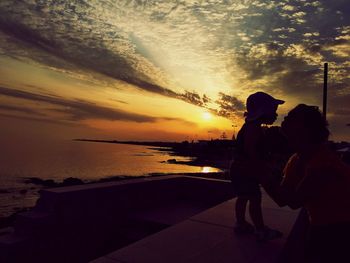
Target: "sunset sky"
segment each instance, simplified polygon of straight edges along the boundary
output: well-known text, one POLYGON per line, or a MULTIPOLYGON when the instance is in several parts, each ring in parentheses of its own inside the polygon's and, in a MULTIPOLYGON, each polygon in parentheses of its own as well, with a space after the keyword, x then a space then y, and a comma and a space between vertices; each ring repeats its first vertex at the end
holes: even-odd
POLYGON ((322 106, 323 62, 329 62, 329 108, 328 117, 333 140, 350 140, 350 3, 346 0, 318 1, 296 0, 267 1, 259 0, 155 1, 133 0, 0 0, 0 137, 16 139, 56 138, 60 139, 87 138, 133 140, 184 140, 218 138, 224 132, 230 137, 242 124, 246 97, 252 92, 264 91, 287 102, 279 108, 278 125, 286 113, 299 103, 322 106))

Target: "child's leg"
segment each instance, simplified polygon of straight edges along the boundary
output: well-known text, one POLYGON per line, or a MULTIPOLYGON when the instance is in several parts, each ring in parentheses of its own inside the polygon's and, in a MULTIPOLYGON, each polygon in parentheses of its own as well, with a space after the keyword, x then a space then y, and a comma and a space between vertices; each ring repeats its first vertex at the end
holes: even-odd
POLYGON ((251 224, 246 221, 245 216, 246 208, 248 200, 248 198, 244 197, 237 197, 235 208, 236 214, 236 223, 234 227, 234 232, 238 234, 249 234, 254 233, 255 229, 251 224))
POLYGON ((248 198, 242 197, 237 197, 235 208, 235 211, 237 224, 242 224, 246 222, 245 217, 246 210, 246 206, 248 201, 248 198))
POLYGON ((282 233, 281 232, 277 230, 271 229, 265 226, 262 213, 262 209, 261 205, 262 201, 261 194, 257 194, 252 196, 249 200, 249 208, 250 216, 252 220, 255 227, 256 232, 257 241, 262 242, 281 237, 282 233))
POLYGON ((265 228, 262 212, 261 204, 262 200, 261 195, 256 195, 249 198, 249 210, 251 219, 256 229, 257 230, 261 230, 265 228))

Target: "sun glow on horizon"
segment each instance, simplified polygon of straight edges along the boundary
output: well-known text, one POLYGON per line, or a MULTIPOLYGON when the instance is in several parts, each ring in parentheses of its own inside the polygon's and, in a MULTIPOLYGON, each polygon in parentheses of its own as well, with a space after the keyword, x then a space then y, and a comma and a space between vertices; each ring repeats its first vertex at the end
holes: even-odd
POLYGON ((202 114, 202 118, 206 121, 208 121, 212 119, 213 118, 211 113, 207 112, 203 112, 202 114))

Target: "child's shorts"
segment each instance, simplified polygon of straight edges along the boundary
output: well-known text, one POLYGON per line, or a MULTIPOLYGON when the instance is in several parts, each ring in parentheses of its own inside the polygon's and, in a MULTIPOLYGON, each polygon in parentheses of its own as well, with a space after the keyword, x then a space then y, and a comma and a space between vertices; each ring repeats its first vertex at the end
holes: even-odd
POLYGON ((236 175, 237 176, 232 176, 231 180, 233 188, 235 195, 239 197, 242 196, 261 196, 261 191, 259 183, 256 179, 249 177, 248 178, 244 176, 236 175))
POLYGON ((230 166, 230 175, 234 193, 237 197, 244 196, 261 196, 261 192, 259 183, 258 179, 253 176, 258 171, 252 167, 250 163, 243 160, 238 160, 232 162, 230 166))

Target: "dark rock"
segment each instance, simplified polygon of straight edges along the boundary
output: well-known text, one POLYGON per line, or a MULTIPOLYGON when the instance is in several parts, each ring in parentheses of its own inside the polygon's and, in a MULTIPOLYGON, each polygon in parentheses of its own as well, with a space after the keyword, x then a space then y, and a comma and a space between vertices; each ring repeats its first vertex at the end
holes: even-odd
POLYGON ((64 180, 60 186, 68 186, 77 185, 84 184, 84 182, 82 180, 77 178, 70 177, 65 179, 64 180))

